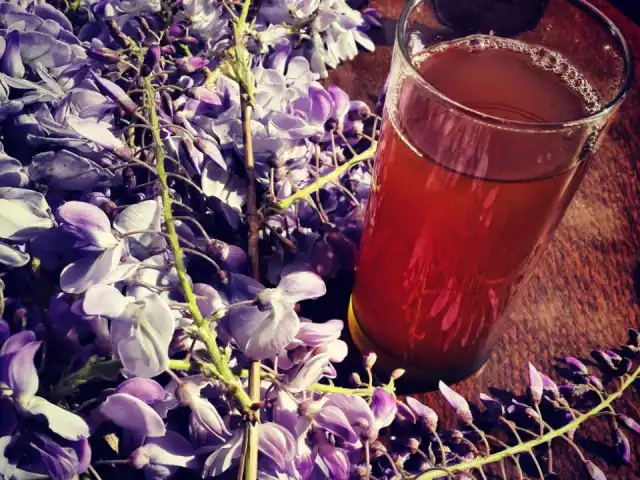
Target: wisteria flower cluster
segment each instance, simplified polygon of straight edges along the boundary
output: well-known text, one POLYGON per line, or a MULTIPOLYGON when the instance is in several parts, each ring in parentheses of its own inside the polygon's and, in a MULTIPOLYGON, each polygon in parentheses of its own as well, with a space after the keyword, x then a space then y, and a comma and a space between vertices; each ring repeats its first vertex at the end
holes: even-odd
POLYGON ((137 471, 148 479, 238 476, 248 479, 382 479, 454 477, 553 478, 551 444, 559 438, 576 450, 590 478, 605 478, 600 467, 585 457, 575 440, 576 430, 589 418, 605 415, 612 426, 613 445, 622 463, 631 460, 626 430, 640 432, 634 419, 616 413, 610 405, 638 378, 632 363, 640 348, 637 330, 620 349, 593 352, 605 378, 595 377, 578 358, 565 360, 569 383, 558 385, 531 366, 528 395, 503 399, 480 395, 486 409, 480 414, 446 384, 439 387, 460 420, 460 430, 442 430, 435 412, 418 400, 397 398, 394 384, 404 371, 394 370, 386 384, 374 383, 375 354, 365 354, 362 372, 351 375, 352 386, 336 386, 337 370, 347 355, 341 319, 317 323, 301 315, 300 305, 323 296, 335 275, 354 268, 379 125, 377 110, 320 81, 328 71, 373 45, 366 31, 380 25, 380 14, 362 2, 357 5, 340 0, 266 0, 257 3, 226 0, 13 0, 0 3, 0 372, 0 479, 115 478, 121 468, 137 471), (619 384, 607 394, 603 381, 619 384))

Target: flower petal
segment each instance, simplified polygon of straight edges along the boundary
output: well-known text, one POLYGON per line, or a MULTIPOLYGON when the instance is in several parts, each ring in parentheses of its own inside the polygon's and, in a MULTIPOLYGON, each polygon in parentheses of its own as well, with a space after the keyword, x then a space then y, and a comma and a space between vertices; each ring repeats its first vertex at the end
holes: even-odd
POLYGON ((52 227, 53 223, 48 211, 49 207, 43 195, 38 192, 20 188, 0 187, 0 238, 18 242, 25 242, 43 231, 52 227))
POLYGON ((394 419, 397 412, 397 405, 394 397, 386 391, 381 388, 376 388, 372 396, 371 409, 374 415, 376 423, 376 427, 379 429, 384 428, 390 425, 394 419))
POLYGON ((250 358, 257 360, 261 360, 274 357, 279 353, 294 339, 300 324, 299 318, 293 309, 279 302, 274 302, 271 309, 267 311, 260 311, 257 307, 251 306, 234 308, 229 311, 229 325, 231 333, 235 339, 241 351, 250 358))
POLYGON ((322 444, 319 450, 319 455, 328 467, 332 480, 348 480, 350 476, 351 463, 347 454, 343 449, 337 448, 328 444, 322 444))
POLYGON ((542 398, 544 385, 542 376, 534 366, 529 362, 529 389, 531 396, 532 400, 535 404, 539 404, 542 398))
POLYGON ((89 437, 89 428, 87 424, 82 418, 77 415, 49 402, 43 398, 35 396, 29 402, 26 408, 32 415, 42 415, 47 419, 49 428, 58 435, 68 440, 75 441, 89 437))
POLYGON ((149 458, 151 463, 155 464, 188 468, 193 468, 196 466, 195 457, 195 452, 191 443, 178 433, 168 430, 164 436, 147 439, 144 446, 140 447, 138 450, 143 452, 149 458))
POLYGON ((140 435, 151 437, 163 437, 166 433, 166 428, 162 419, 154 409, 141 400, 131 395, 124 393, 116 393, 109 396, 99 408, 101 413, 112 422, 124 429, 140 435))
POLYGON ((291 462, 296 448, 295 442, 290 432, 283 427, 274 423, 262 423, 258 431, 259 433, 259 443, 258 445, 259 451, 275 462, 282 470, 286 470, 291 462))
POLYGON ((467 401, 460 395, 447 386, 444 382, 440 381, 439 384, 439 389, 447 401, 454 409, 458 417, 463 423, 468 425, 473 423, 473 417, 467 401))
POLYGON ((329 353, 318 353, 313 356, 303 364, 292 379, 288 382, 286 386, 288 390, 295 393, 307 390, 321 378, 327 365, 329 365, 330 357, 329 353))
POLYGON ((329 343, 339 338, 344 326, 343 320, 330 320, 329 321, 322 323, 305 322, 301 324, 298 332, 296 338, 309 347, 316 347, 322 344, 329 343))
POLYGON ((228 441, 222 445, 216 448, 206 460, 204 466, 203 476, 212 477, 218 476, 228 470, 242 454, 243 434, 243 429, 237 429, 228 441))
POLYGON ((372 412, 368 404, 362 397, 346 394, 332 394, 329 398, 324 407, 331 406, 338 407, 345 414, 356 433, 360 436, 374 440, 377 435, 373 427, 375 420, 372 412))
MULTIPOLYGON (((123 234, 135 231, 146 230, 157 232, 161 232, 162 216, 162 209, 159 199, 145 201, 131 205, 124 209, 115 219, 113 225, 115 230, 123 234)), ((161 250, 165 248, 166 242, 163 236, 152 233, 145 233, 127 236, 127 240, 134 256, 146 258, 150 250, 161 250)))
POLYGON ((172 312, 161 296, 154 294, 144 298, 144 305, 131 305, 127 312, 116 322, 134 325, 131 335, 125 338, 120 337, 116 339, 117 345, 117 353, 123 364, 124 368, 123 372, 128 376, 139 376, 145 378, 151 378, 161 373, 167 369, 169 360, 168 351, 175 329, 175 322, 172 312))
POLYGON ((15 334, 8 338, 6 342, 2 346, 0 349, 0 356, 3 356, 13 354, 19 351, 21 348, 29 343, 36 341, 36 337, 34 332, 30 330, 25 330, 15 334))
POLYGON ((166 398, 166 392, 162 386, 157 382, 151 379, 139 378, 136 377, 128 379, 121 383, 116 389, 116 393, 125 393, 139 399, 148 404, 151 404, 166 398))
POLYGON ((349 443, 356 443, 359 439, 351 426, 345 414, 337 406, 325 406, 315 415, 314 419, 317 424, 329 432, 342 438, 349 443))
POLYGON ((326 285, 320 276, 315 273, 307 271, 299 271, 284 276, 280 281, 276 289, 282 294, 286 302, 294 304, 303 300, 317 298, 326 293, 326 285))
POLYGON ((76 132, 82 136, 98 145, 110 150, 117 150, 125 148, 124 143, 113 135, 107 127, 108 124, 101 122, 97 122, 75 116, 69 115, 66 119, 67 124, 76 132))
POLYGON ((69 201, 58 208, 57 214, 69 230, 85 239, 94 246, 106 249, 115 247, 118 243, 118 241, 111 232, 111 224, 105 212, 97 206, 89 203, 77 201, 69 201))
POLYGON ((13 390, 13 395, 18 398, 18 402, 28 402, 36 393, 39 386, 39 381, 34 362, 34 358, 40 346, 41 342, 30 342, 22 347, 14 354, 9 363, 7 379, 9 387, 13 390))
POLYGON ((126 306, 130 303, 122 294, 119 290, 111 285, 98 284, 90 287, 86 292, 82 304, 82 309, 86 315, 95 316, 104 316, 110 318, 117 318, 121 316, 125 310, 126 306))
POLYGON ((66 266, 61 273, 60 278, 60 285, 63 291, 67 293, 77 294, 85 292, 92 286, 101 283, 119 265, 124 249, 124 243, 120 242, 116 247, 104 251, 97 254, 91 253, 77 261, 66 266))

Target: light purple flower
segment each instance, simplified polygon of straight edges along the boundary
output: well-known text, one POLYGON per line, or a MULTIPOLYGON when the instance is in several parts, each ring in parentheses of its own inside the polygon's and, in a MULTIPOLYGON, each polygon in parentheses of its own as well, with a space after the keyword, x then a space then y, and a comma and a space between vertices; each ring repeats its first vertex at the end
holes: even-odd
POLYGON ((203 476, 217 476, 228 470, 242 454, 243 436, 243 430, 237 429, 233 434, 225 443, 215 448, 205 461, 203 472, 203 476))
POLYGON ((148 480, 163 480, 172 476, 180 468, 189 468, 193 469, 197 468, 198 463, 195 457, 195 452, 190 442, 176 432, 171 431, 167 431, 164 436, 151 438, 146 439, 144 445, 135 450, 129 457, 132 467, 136 469, 143 469, 145 476, 148 480))
POLYGON ((529 389, 532 400, 535 404, 539 404, 542 399, 544 386, 544 381, 539 371, 529 362, 529 389))
POLYGON ((6 366, 6 372, 2 379, 12 391, 11 395, 19 412, 24 415, 41 415, 46 418, 50 430, 68 440, 75 441, 89 436, 89 427, 82 418, 36 395, 39 385, 39 381, 34 362, 34 358, 40 346, 40 342, 31 342, 23 344, 22 340, 27 338, 27 335, 23 335, 14 342, 11 338, 4 344, 2 352, 3 356, 11 354, 6 366))
POLYGON ((398 410, 396 399, 388 392, 381 388, 375 388, 371 401, 371 407, 375 420, 375 426, 378 430, 389 426, 393 421, 398 410))
POLYGON ((99 408, 100 413, 106 418, 122 428, 130 431, 139 435, 150 437, 162 437, 166 432, 164 422, 155 410, 145 402, 127 393, 116 393, 111 395, 103 402, 99 408))
POLYGON ((345 394, 332 394, 325 404, 325 407, 334 406, 341 410, 346 416, 359 438, 370 441, 374 441, 378 435, 377 429, 375 427, 375 418, 371 409, 365 400, 361 397, 345 394))
POLYGON ((200 392, 207 383, 197 383, 189 381, 184 381, 178 387, 177 392, 179 399, 190 407, 194 420, 202 426, 205 430, 219 438, 224 439, 231 435, 224 422, 214 405, 210 403, 207 399, 202 397, 200 392))
POLYGON ((430 408, 412 397, 406 397, 405 401, 407 405, 418 419, 421 419, 423 423, 429 431, 436 431, 438 422, 438 417, 436 413, 430 408))
POLYGON ((25 242, 53 226, 48 204, 43 195, 38 192, 21 188, 5 187, 0 187, 0 239, 8 240, 14 242, 25 242))
POLYGON ((300 326, 300 320, 294 309, 296 303, 306 299, 312 299, 322 296, 326 291, 325 284, 319 276, 310 272, 296 272, 283 277, 277 287, 273 289, 266 289, 259 293, 259 297, 262 307, 246 306, 231 309, 229 313, 229 325, 231 333, 243 353, 252 359, 261 360, 276 356, 295 338, 300 326))
POLYGON ((299 475, 295 467, 294 460, 296 453, 296 443, 293 437, 289 431, 283 427, 274 423, 261 423, 259 430, 259 442, 258 447, 260 452, 272 460, 281 472, 290 475, 291 478, 299 478, 299 475))
POLYGON ((169 360, 168 352, 175 328, 174 316, 164 299, 155 293, 137 301, 123 296, 115 287, 107 285, 95 285, 88 290, 83 301, 83 310, 88 315, 100 315, 111 319, 111 341, 113 350, 123 364, 123 373, 128 376, 136 376, 151 378, 167 370, 169 360))
POLYGON ((473 423, 473 417, 467 401, 460 395, 447 386, 444 382, 440 381, 439 386, 440 391, 448 402, 454 409, 460 421, 468 426, 473 423))

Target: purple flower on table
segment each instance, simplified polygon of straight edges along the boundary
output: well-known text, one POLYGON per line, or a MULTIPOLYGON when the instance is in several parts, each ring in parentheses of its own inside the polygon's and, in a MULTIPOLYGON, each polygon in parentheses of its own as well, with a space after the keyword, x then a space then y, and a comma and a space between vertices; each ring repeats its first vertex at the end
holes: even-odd
POLYGON ((376 419, 370 407, 365 400, 361 397, 345 394, 332 394, 323 406, 328 407, 336 407, 345 414, 351 426, 359 439, 366 441, 373 441, 377 439, 378 435, 378 431, 376 427, 376 419))
POLYGON ((534 404, 539 404, 542 399, 544 387, 544 381, 539 371, 529 362, 529 390, 532 400, 534 404))
POLYGON ((440 391, 447 401, 454 409, 460 421, 466 425, 473 424, 473 417, 469 406, 466 400, 460 395, 454 391, 443 382, 438 383, 440 391))
POLYGON ((86 292, 82 307, 86 315, 99 315, 111 319, 110 329, 111 341, 113 351, 123 364, 123 375, 150 378, 158 375, 167 369, 169 360, 169 347, 175 328, 175 320, 172 312, 164 299, 155 293, 136 301, 123 295, 115 287, 107 285, 94 285, 86 292))
POLYGON ((24 479, 49 478, 55 480, 67 480, 87 471, 91 457, 91 450, 87 439, 82 439, 76 442, 67 441, 60 439, 56 441, 45 435, 28 432, 21 433, 12 436, 0 437, 0 477, 8 479, 24 479))
POLYGON ((163 220, 162 213, 161 199, 157 198, 130 205, 116 216, 113 223, 114 230, 123 235, 126 235, 126 242, 129 250, 133 256, 142 260, 150 256, 151 253, 162 251, 166 246, 166 241, 164 237, 153 232, 161 233, 161 225, 163 220), (147 233, 129 234, 132 232, 141 231, 146 229, 147 233))
POLYGON ((125 393, 116 393, 109 396, 101 405, 99 411, 102 416, 122 428, 138 435, 153 437, 162 436, 166 433, 166 428, 162 419, 150 405, 132 395, 125 393))
POLYGON ((226 442, 219 446, 215 447, 204 463, 203 476, 212 477, 220 475, 233 466, 242 454, 242 450, 244 435, 242 429, 237 429, 233 434, 226 442))
POLYGON ((428 431, 436 431, 438 423, 438 416, 432 409, 412 397, 407 397, 405 400, 406 405, 414 416, 418 420, 426 427, 428 431))
POLYGON ((143 445, 135 450, 129 457, 130 464, 135 469, 140 469, 144 471, 146 480, 163 480, 169 478, 175 474, 179 468, 187 468, 194 469, 198 467, 198 463, 195 456, 195 451, 191 443, 178 433, 168 430, 164 436, 151 438, 146 439, 143 445))
POLYGON ((7 36, 5 41, 4 52, 0 60, 0 70, 12 77, 19 78, 23 78, 25 75, 25 68, 20 53, 20 33, 16 30, 12 30, 7 36))
POLYGON ((23 332, 9 338, 0 351, 0 359, 3 367, 0 373, 0 380, 8 386, 9 390, 4 393, 13 403, 15 410, 19 416, 33 416, 42 415, 47 421, 49 429, 66 440, 75 441, 89 437, 89 427, 82 418, 36 395, 39 387, 39 379, 34 363, 34 358, 40 347, 40 342, 35 341, 32 332, 23 332))
POLYGON ((397 406, 397 402, 394 396, 381 388, 375 388, 371 400, 371 404, 370 406, 375 419, 375 427, 379 430, 388 427, 393 421, 398 410, 397 406))
POLYGON ((295 465, 296 445, 295 439, 287 429, 275 423, 262 423, 259 429, 259 437, 258 450, 271 462, 261 462, 260 467, 274 468, 278 472, 288 475, 288 478, 299 479, 300 477, 295 465))
POLYGON ((57 214, 61 222, 61 229, 73 235, 76 240, 74 247, 82 249, 86 254, 76 261, 71 263, 64 268, 60 276, 60 285, 64 292, 71 293, 82 293, 88 290, 91 286, 101 283, 116 283, 134 274, 138 264, 134 262, 121 262, 125 252, 125 242, 116 238, 111 231, 111 224, 104 211, 94 205, 85 202, 71 201, 64 204, 58 209, 57 214))
POLYGON ((481 393, 480 395, 480 399, 489 413, 494 417, 501 417, 505 415, 505 409, 503 404, 499 401, 488 395, 481 393))
POLYGON ((317 298, 323 295, 326 291, 326 286, 320 277, 314 273, 302 271, 289 274, 283 277, 276 288, 262 290, 258 295, 259 306, 244 306, 232 309, 229 313, 229 325, 230 331, 240 350, 249 358, 260 360, 276 356, 294 339, 300 327, 300 320, 294 308, 295 304, 303 300, 317 298))
POLYGON ((190 407, 192 420, 210 434, 221 440, 225 439, 231 435, 225 424, 223 419, 215 407, 207 398, 202 396, 201 392, 208 384, 204 378, 194 376, 193 380, 184 380, 177 388, 176 394, 179 400, 190 407))

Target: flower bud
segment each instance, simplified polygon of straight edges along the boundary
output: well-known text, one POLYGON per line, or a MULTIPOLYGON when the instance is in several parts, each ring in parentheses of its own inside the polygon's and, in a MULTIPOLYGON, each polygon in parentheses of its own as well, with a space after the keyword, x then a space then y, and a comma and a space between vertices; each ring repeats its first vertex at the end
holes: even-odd
POLYGON ((566 357, 565 362, 574 372, 583 375, 588 375, 589 373, 587 368, 581 361, 574 357, 566 357))
POLYGON ((412 454, 414 454, 419 450, 420 444, 420 440, 414 437, 410 437, 407 443, 407 446, 410 450, 412 454))
POLYGON ((399 368, 394 370, 393 370, 390 376, 391 380, 397 380, 403 376, 406 372, 406 370, 401 368, 399 368))
POLYGON ((138 449, 133 452, 129 458, 129 461, 132 468, 137 469, 141 469, 150 464, 150 458, 148 454, 142 449, 138 449))
POLYGON ((374 352, 367 352, 369 353, 365 354, 363 359, 364 367, 367 370, 371 370, 374 366, 377 360, 377 354, 374 352))
POLYGON ((363 384, 360 376, 357 372, 353 372, 350 377, 350 383, 355 386, 357 387, 363 384))

